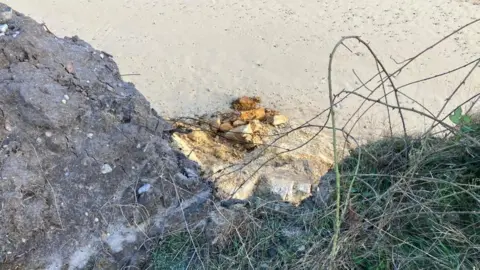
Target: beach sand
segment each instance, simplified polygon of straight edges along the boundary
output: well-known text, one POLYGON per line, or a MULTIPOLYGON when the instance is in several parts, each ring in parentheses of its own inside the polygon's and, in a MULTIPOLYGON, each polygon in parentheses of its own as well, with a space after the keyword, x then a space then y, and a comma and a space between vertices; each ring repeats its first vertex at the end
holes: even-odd
MULTIPOLYGON (((291 118, 296 123, 309 119, 329 106, 327 73, 330 52, 342 36, 358 35, 370 45, 390 73, 399 67, 397 63, 415 55, 459 27, 480 17, 480 6, 471 2, 436 0, 421 1, 355 0, 322 1, 290 0, 235 1, 227 0, 185 0, 181 1, 111 0, 7 0, 6 4, 46 24, 58 37, 77 35, 97 48, 112 54, 119 65, 125 80, 133 82, 162 116, 171 117, 199 115, 226 108, 232 99, 241 95, 256 95, 262 97, 267 106, 276 108, 291 118)), ((480 57, 480 22, 442 43, 403 70, 394 80, 397 86, 452 69, 480 57)), ((365 48, 355 41, 349 41, 339 48, 333 63, 333 91, 353 90, 377 72, 375 61, 365 48)), ((436 115, 445 100, 470 70, 470 66, 455 73, 401 89, 405 95, 400 97, 402 106, 423 110, 422 105, 436 115), (418 105, 411 101, 406 96, 416 100, 418 105)), ((388 111, 380 106, 364 117, 355 132, 367 136, 379 136, 387 127, 388 111)), ((478 67, 450 102, 447 112, 469 97, 480 92, 480 71, 478 67)), ((359 98, 349 98, 337 107, 339 124, 344 124, 360 105, 359 98)), ((429 118, 404 112, 408 131, 423 129, 429 118)), ((390 113, 397 131, 401 129, 397 110, 390 113)), ((363 89, 358 92, 368 96, 369 90, 363 89)), ((395 102, 394 96, 389 96, 388 103, 395 102)))

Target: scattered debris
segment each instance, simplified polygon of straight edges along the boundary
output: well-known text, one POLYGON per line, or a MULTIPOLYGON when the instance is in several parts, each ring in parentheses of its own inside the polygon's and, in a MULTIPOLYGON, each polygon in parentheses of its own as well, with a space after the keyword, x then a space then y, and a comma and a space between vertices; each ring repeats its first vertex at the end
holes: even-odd
POLYGON ((288 117, 281 115, 276 110, 265 108, 260 106, 261 99, 258 97, 250 97, 244 96, 233 101, 231 105, 232 111, 228 111, 223 113, 219 113, 209 116, 205 116, 199 121, 178 121, 174 124, 178 127, 188 127, 193 129, 197 128, 196 132, 206 132, 211 138, 218 137, 224 139, 222 143, 229 145, 234 144, 245 150, 251 150, 255 148, 259 145, 263 144, 263 137, 267 135, 274 126, 278 126, 287 123, 288 117))
MULTIPOLYGON (((175 146, 189 158, 199 163, 208 178, 212 178, 217 191, 216 195, 220 198, 230 198, 243 200, 258 195, 276 200, 280 199, 296 204, 312 194, 312 187, 318 184, 320 177, 331 167, 332 161, 330 154, 332 150, 325 147, 330 140, 320 135, 310 142, 309 147, 286 153, 284 149, 297 149, 302 143, 311 139, 311 134, 307 131, 297 131, 275 142, 275 146, 267 147, 278 138, 278 132, 284 132, 287 128, 288 118, 275 110, 262 107, 258 97, 242 97, 232 102, 232 109, 195 119, 178 120, 173 124, 179 127, 186 127, 193 130, 190 134, 175 133, 172 137, 175 146), (255 170, 261 167, 261 171, 255 170), (245 168, 244 164, 250 165, 245 168)), ((177 181, 183 181, 181 177, 177 181)))
POLYGON ((232 102, 231 106, 231 110, 201 117, 199 119, 177 120, 173 123, 176 128, 187 128, 193 130, 188 134, 181 134, 177 132, 172 136, 173 141, 176 145, 186 156, 195 161, 205 168, 212 168, 220 166, 224 162, 229 164, 241 160, 247 152, 251 151, 259 146, 264 144, 264 138, 276 128, 268 123, 268 119, 276 115, 280 115, 277 111, 261 107, 259 97, 242 97, 232 102))

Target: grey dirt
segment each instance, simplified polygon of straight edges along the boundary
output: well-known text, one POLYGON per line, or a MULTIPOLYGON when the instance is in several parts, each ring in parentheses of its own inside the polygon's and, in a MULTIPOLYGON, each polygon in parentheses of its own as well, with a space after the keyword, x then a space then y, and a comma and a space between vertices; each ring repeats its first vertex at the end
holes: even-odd
MULTIPOLYGON (((144 268, 154 239, 173 227, 182 226, 186 220, 194 222, 196 214, 200 213, 210 195, 210 189, 198 176, 198 166, 170 147, 168 143, 171 127, 151 109, 150 105, 132 84, 122 81, 116 64, 108 54, 96 50, 79 38, 60 38, 53 35, 44 26, 13 10, 12 15, 3 22, 9 26, 0 39, 0 269, 118 269, 131 266, 144 268)), ((6 6, 0 3, 0 9, 5 10, 6 6)))

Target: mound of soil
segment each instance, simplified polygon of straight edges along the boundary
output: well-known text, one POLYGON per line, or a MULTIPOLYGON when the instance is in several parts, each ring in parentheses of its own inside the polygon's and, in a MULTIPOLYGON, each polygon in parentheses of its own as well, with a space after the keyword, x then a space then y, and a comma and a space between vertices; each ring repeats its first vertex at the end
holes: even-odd
POLYGON ((0 4, 1 14, 7 27, 0 37, 0 269, 120 269, 124 267, 145 267, 152 239, 174 227, 182 226, 186 221, 192 224, 212 192, 198 176, 198 166, 179 152, 171 149, 169 145, 171 127, 151 109, 150 105, 132 84, 123 82, 117 66, 109 54, 96 50, 77 37, 59 38, 31 19, 0 4))
POLYGON ((260 98, 243 96, 233 101, 230 109, 196 118, 184 118, 174 120, 174 125, 178 128, 192 131, 186 134, 173 134, 174 146, 200 165, 205 177, 211 181, 216 190, 215 197, 221 199, 246 200, 256 196, 265 199, 287 201, 297 205, 314 193, 320 179, 331 167, 333 163, 331 140, 323 134, 317 134, 306 127, 302 128, 293 128, 288 125, 288 118, 273 109, 262 107, 260 98))

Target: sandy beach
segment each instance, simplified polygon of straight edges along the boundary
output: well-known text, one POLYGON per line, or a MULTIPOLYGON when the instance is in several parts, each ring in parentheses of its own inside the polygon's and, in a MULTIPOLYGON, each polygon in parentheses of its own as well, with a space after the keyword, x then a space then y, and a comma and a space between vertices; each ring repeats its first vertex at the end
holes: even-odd
MULTIPOLYGON (((400 62, 418 53, 454 30, 480 16, 480 6, 470 2, 438 0, 420 1, 350 0, 328 1, 308 1, 266 0, 262 1, 198 0, 169 1, 123 0, 89 0, 67 1, 45 0, 6 0, 6 4, 46 24, 59 37, 77 35, 97 48, 112 54, 119 65, 125 80, 132 81, 164 117, 198 115, 225 108, 232 99, 240 95, 256 95, 262 97, 267 106, 277 108, 296 122, 307 119, 329 106, 327 78, 329 55, 341 36, 358 35, 369 44, 390 73, 399 67, 400 62)), ((425 54, 394 79, 397 86, 455 68, 480 57, 480 22, 457 34, 425 54)), ((346 43, 351 52, 342 46, 334 58, 333 75, 333 88, 337 92, 343 89, 353 90, 377 72, 374 59, 358 42, 350 41, 346 43)), ((436 114, 449 94, 454 90, 471 68, 470 66, 455 73, 401 89, 404 93, 436 114)), ((451 110, 462 101, 480 91, 480 72, 477 67, 446 109, 451 110)), ((363 118, 368 124, 362 124, 368 134, 376 134, 385 129, 386 109, 379 108, 363 118)), ((345 100, 338 108, 341 121, 345 121, 359 106, 359 98, 345 100)), ((421 129, 427 120, 416 115, 406 115, 408 130, 421 129)), ((402 105, 424 109, 404 98, 402 105)), ((361 89, 361 93, 368 94, 368 89, 361 89)))

